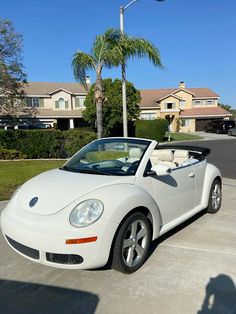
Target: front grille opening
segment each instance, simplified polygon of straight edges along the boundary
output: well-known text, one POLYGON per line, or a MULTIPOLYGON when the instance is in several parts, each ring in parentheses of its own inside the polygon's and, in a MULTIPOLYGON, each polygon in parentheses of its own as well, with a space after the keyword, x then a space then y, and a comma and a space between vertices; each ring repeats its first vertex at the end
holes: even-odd
POLYGON ((17 242, 14 240, 10 238, 6 235, 5 235, 7 240, 11 246, 15 248, 16 250, 29 257, 35 259, 39 260, 40 254, 39 256, 39 251, 35 249, 29 247, 17 242))
POLYGON ((51 253, 47 252, 46 255, 46 257, 47 261, 55 263, 64 264, 69 264, 73 265, 75 264, 79 264, 83 263, 84 260, 83 259, 80 255, 68 254, 63 254, 51 253))

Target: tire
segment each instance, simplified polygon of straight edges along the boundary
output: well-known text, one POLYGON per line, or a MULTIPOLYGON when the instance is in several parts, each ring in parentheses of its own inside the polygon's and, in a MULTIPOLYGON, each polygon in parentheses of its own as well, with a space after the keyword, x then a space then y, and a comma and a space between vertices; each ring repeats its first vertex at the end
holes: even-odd
POLYGON ((119 229, 115 240, 112 254, 112 258, 111 267, 114 269, 123 273, 130 274, 134 272, 140 268, 146 260, 148 255, 151 239, 151 229, 150 222, 144 214, 140 212, 136 212, 127 217, 127 218, 122 224, 119 229))
POLYGON ((222 198, 222 186, 220 180, 216 179, 215 179, 212 184, 210 192, 208 205, 207 210, 208 213, 217 213, 219 210, 221 206, 222 198))
POLYGON ((216 129, 216 134, 221 134, 221 130, 220 129, 216 129))
POLYGON ((231 136, 232 136, 232 131, 228 131, 228 135, 231 136))

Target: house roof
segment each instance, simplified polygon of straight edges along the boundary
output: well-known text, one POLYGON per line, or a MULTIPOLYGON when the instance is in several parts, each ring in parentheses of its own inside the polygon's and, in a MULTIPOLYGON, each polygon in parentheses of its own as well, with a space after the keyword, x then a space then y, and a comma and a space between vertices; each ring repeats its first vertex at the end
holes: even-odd
POLYGON ((207 88, 171 88, 167 89, 150 89, 140 90, 141 96, 141 100, 140 107, 142 108, 151 107, 155 107, 157 106, 157 102, 167 97, 168 96, 174 96, 174 94, 178 91, 182 90, 190 93, 193 94, 193 99, 206 98, 219 98, 219 95, 207 88))
POLYGON ((188 118, 195 117, 193 118, 200 117, 221 117, 232 116, 232 114, 224 109, 220 107, 211 107, 207 108, 197 108, 181 110, 180 115, 181 118, 188 118))
POLYGON ((26 94, 31 96, 35 95, 39 96, 40 95, 48 95, 58 90, 63 90, 67 91, 72 94, 74 94, 87 93, 86 89, 79 83, 73 83, 53 82, 29 82, 25 89, 26 94))

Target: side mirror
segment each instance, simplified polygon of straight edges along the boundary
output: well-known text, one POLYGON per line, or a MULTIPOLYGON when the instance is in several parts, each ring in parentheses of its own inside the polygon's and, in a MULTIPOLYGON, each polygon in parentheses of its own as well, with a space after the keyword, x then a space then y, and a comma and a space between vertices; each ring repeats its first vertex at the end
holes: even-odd
POLYGON ((164 164, 157 164, 159 165, 155 165, 150 169, 152 170, 148 172, 148 175, 152 175, 163 176, 170 175, 171 173, 171 168, 168 166, 164 164))

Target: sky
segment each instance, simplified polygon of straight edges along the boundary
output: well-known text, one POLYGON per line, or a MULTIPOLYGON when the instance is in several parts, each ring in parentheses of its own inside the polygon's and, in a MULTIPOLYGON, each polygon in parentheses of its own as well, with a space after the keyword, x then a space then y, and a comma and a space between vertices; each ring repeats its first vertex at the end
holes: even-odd
MULTIPOLYGON (((138 0, 125 11, 124 20, 124 28, 126 33, 133 36, 143 37, 149 40, 159 49, 164 69, 162 70, 153 66, 146 58, 129 60, 127 66, 127 80, 133 83, 137 89, 175 88, 181 80, 186 83, 186 88, 208 87, 222 97, 219 102, 236 107, 236 0, 165 0, 165 2, 159 2, 152 0, 138 0)), ((29 81, 60 82, 75 82, 71 64, 74 53, 79 50, 90 53, 95 36, 103 33, 108 27, 119 28, 119 9, 121 5, 125 6, 130 0, 40 0, 0 0, 0 17, 4 19, 10 19, 13 23, 17 32, 22 34, 24 43, 23 52, 23 62, 29 81)), ((103 71, 103 78, 121 78, 121 68, 113 68, 103 71)), ((88 73, 93 82, 95 78, 93 71, 88 73)))

